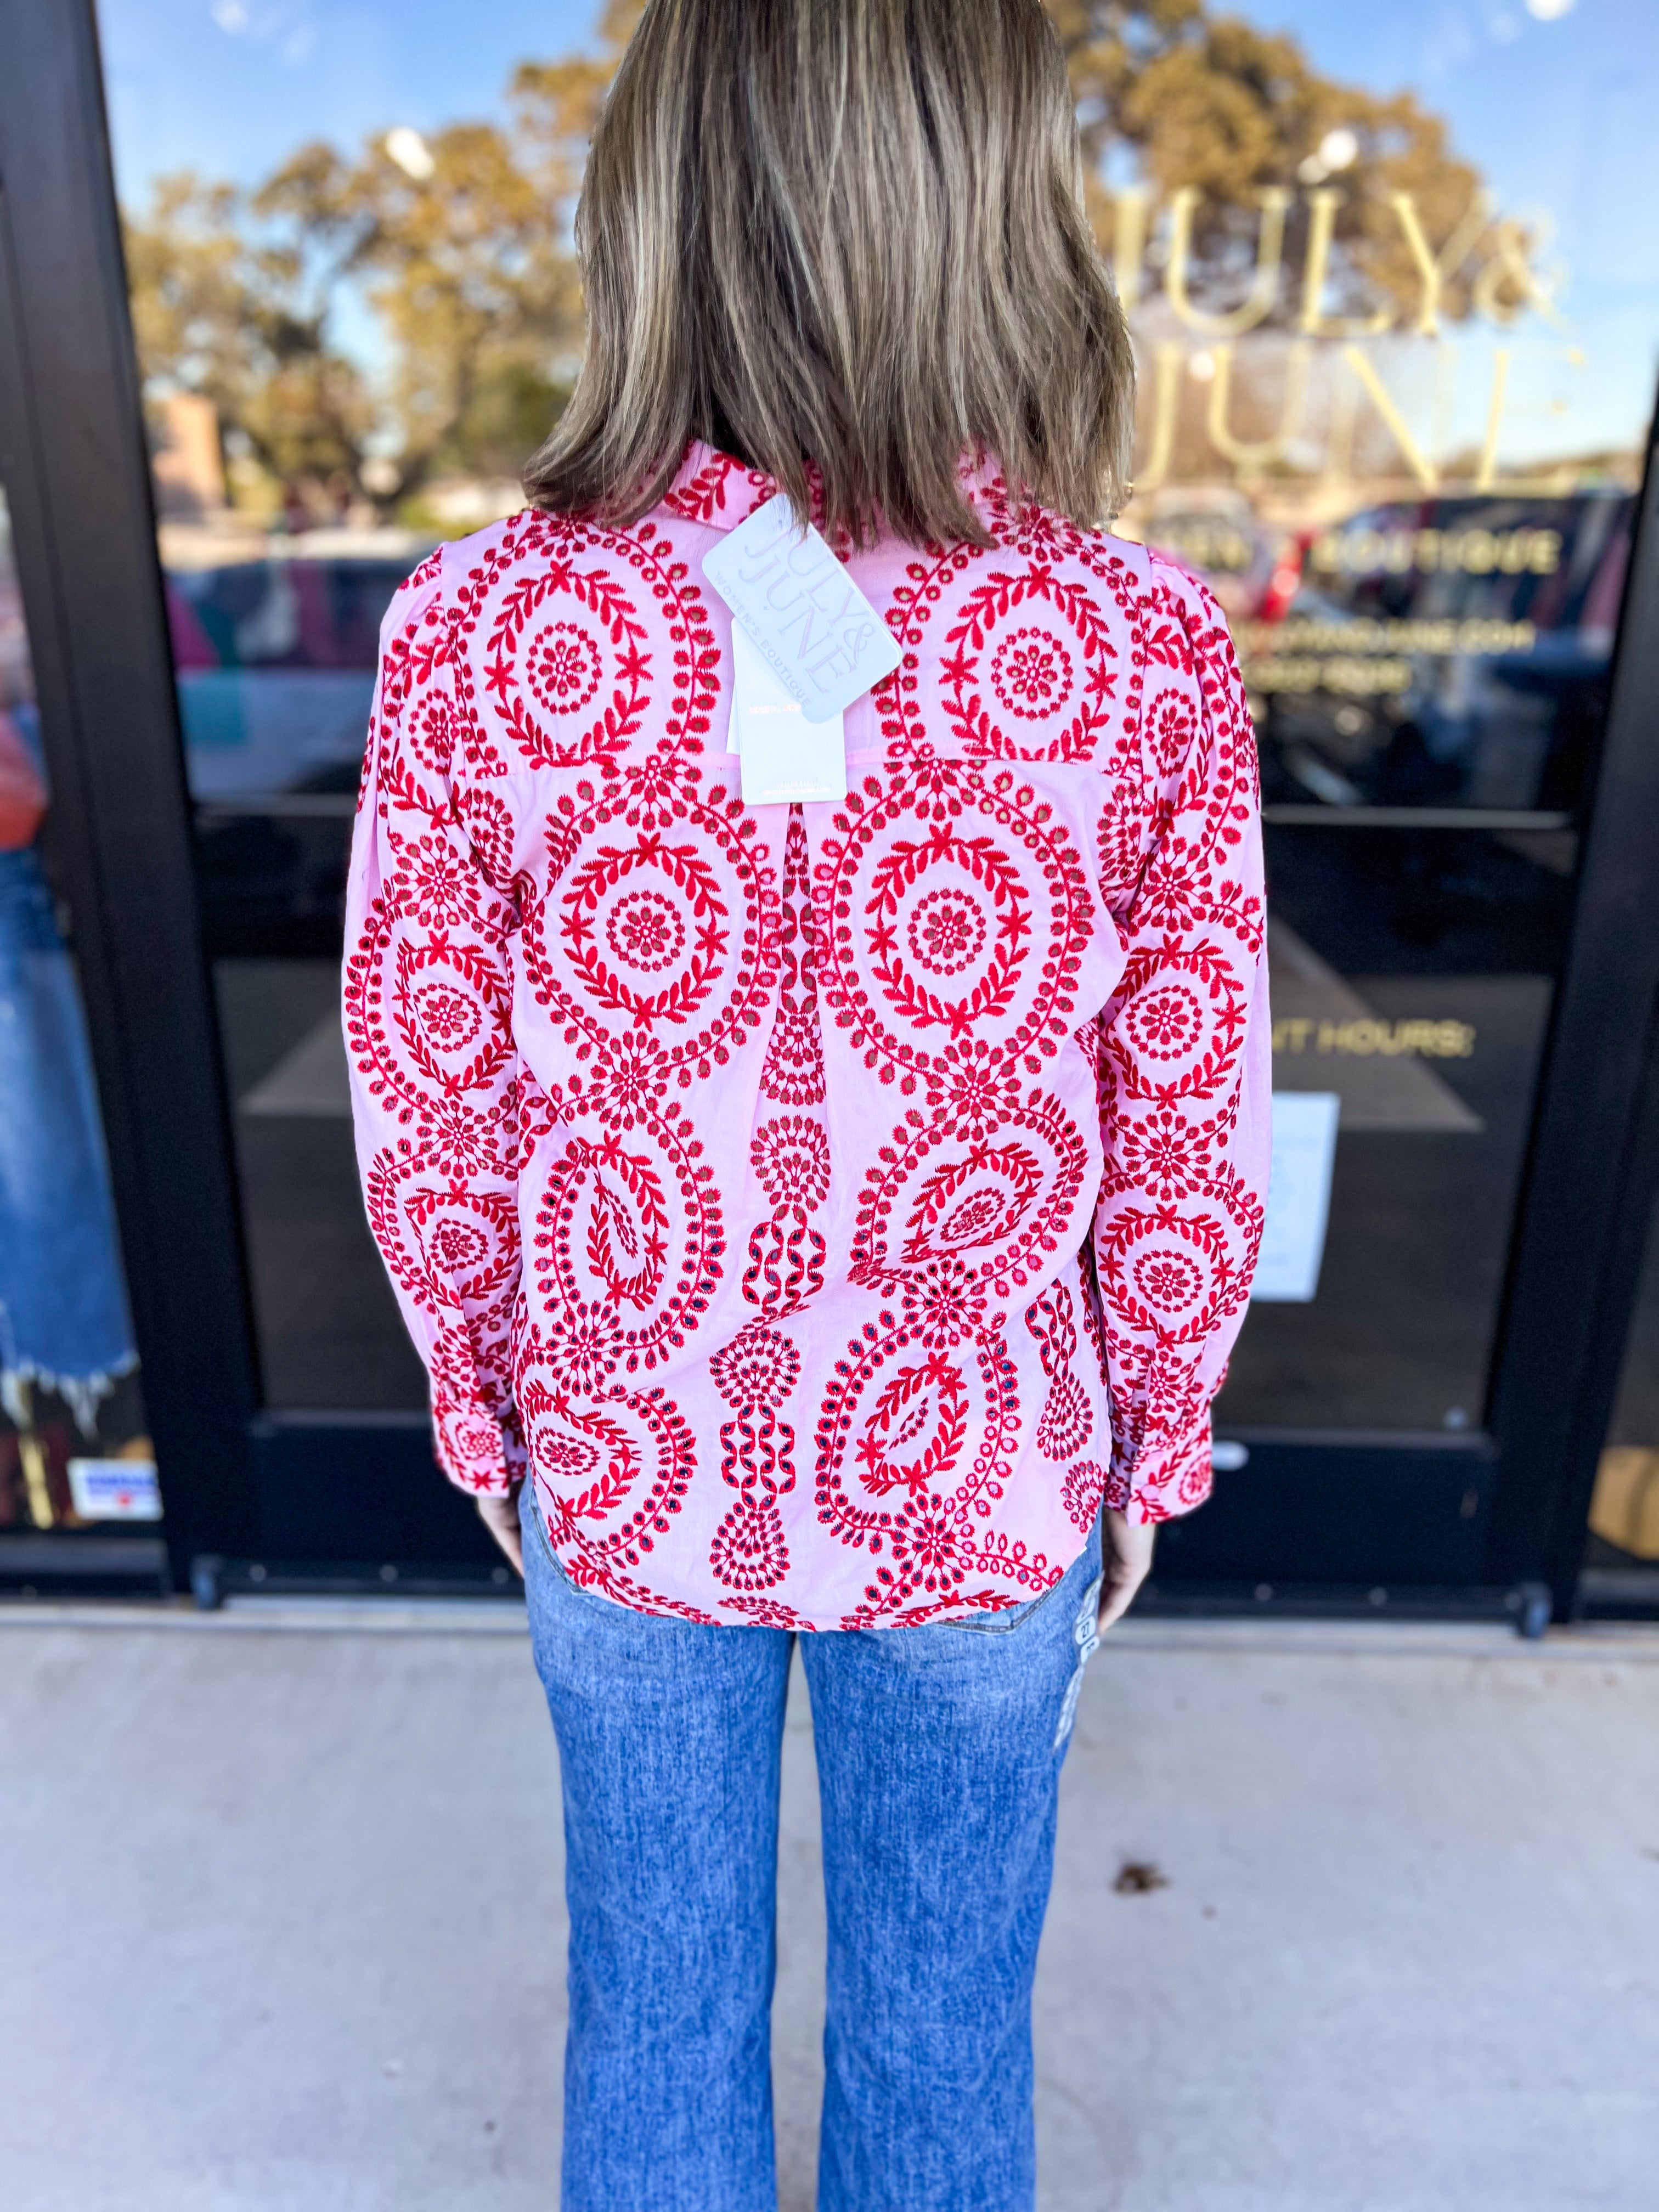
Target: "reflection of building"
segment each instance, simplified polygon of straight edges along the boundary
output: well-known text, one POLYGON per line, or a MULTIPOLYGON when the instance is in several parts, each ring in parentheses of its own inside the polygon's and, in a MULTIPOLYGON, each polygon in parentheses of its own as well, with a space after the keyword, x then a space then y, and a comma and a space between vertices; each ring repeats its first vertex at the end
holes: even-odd
POLYGON ((158 511, 163 516, 198 520, 222 511, 226 504, 226 484, 216 412, 210 401, 191 393, 173 392, 155 402, 152 408, 152 475, 158 511))
POLYGON ((446 534, 458 534, 477 529, 515 513, 524 504, 523 489, 514 481, 495 481, 465 477, 439 480, 427 486, 420 502, 446 534))

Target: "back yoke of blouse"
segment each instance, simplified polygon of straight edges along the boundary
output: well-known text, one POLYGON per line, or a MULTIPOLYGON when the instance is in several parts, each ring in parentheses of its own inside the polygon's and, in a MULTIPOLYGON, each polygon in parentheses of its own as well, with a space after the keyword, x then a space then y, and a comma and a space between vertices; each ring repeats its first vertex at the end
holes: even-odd
POLYGON ((706 1620, 837 1629, 970 1617, 1040 1595, 1079 1554, 1103 1500, 1152 1521, 1195 1506, 1210 1486, 1210 1406, 1242 1318, 1261 1226, 1268 1150, 1269 1044, 1257 780, 1252 726, 1224 620, 1201 585, 1145 548, 1012 508, 994 476, 971 484, 992 546, 877 544, 848 563, 903 647, 902 667, 846 714, 848 794, 843 804, 744 807, 728 741, 732 625, 701 562, 775 488, 727 458, 693 446, 666 501, 627 530, 526 512, 431 556, 388 611, 349 879, 344 1008, 359 1152, 370 1223, 431 1382, 437 1456, 462 1487, 497 1492, 527 1475, 555 1553, 573 1583, 631 1607, 706 1620))

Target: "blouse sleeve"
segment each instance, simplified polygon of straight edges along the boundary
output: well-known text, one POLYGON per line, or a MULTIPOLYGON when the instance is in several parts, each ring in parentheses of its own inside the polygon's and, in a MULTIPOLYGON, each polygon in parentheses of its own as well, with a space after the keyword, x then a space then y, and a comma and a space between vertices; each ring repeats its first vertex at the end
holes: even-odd
POLYGON ((1224 617, 1198 581, 1155 557, 1142 659, 1140 793, 1133 830, 1118 817, 1121 858, 1106 887, 1128 957, 1120 986, 1101 1017, 1099 1070, 1105 1173, 1092 1238, 1115 1439, 1106 1502, 1143 1523, 1175 1516, 1201 1503, 1212 1487, 1210 1408, 1243 1320, 1261 1231, 1270 1152, 1271 1050, 1258 775, 1253 726, 1224 617))
POLYGON ((380 668, 348 879, 343 1006, 357 1152, 370 1225, 406 1324, 430 1377, 435 1452, 449 1478, 471 1492, 505 1492, 523 1474, 524 1454, 511 1389, 510 1321, 521 1274, 516 1188, 517 1079, 507 944, 514 917, 510 878, 499 864, 487 871, 469 829, 479 823, 478 805, 457 791, 452 771, 458 723, 453 628, 442 598, 441 556, 434 555, 398 592, 381 629, 380 668))

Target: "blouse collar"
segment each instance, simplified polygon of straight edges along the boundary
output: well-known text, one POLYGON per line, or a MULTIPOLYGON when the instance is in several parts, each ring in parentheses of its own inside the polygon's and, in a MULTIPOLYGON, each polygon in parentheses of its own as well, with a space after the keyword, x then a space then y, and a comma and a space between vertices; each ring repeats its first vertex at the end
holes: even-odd
POLYGON ((772 477, 697 439, 689 443, 684 459, 662 505, 672 513, 724 532, 736 527, 775 493, 777 488, 772 477))
MULTIPOLYGON (((780 489, 772 477, 701 440, 691 440, 662 505, 669 512, 722 532, 735 529, 780 489)), ((961 466, 961 483, 969 500, 977 507, 1006 498, 1006 490, 998 468, 982 455, 964 454, 961 466)), ((822 482, 815 465, 806 464, 811 497, 811 521, 822 529, 823 524, 822 482)))

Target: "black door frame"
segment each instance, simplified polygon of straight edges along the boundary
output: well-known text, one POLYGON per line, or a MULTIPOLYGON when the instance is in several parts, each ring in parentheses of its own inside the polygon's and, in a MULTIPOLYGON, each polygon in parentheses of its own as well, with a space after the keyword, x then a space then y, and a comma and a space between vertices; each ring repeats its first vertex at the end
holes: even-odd
POLYGON ((186 1581, 191 1549, 208 1529, 238 1553, 258 1545, 247 1439, 259 1397, 215 1014, 198 930, 187 797, 94 22, 88 0, 0 0, 0 473, 7 489, 52 793, 50 843, 88 1018, 149 1420, 165 1484, 166 1534, 174 1583, 186 1581))
MULTIPOLYGON (((191 823, 91 0, 0 0, 0 456, 34 660, 53 795, 52 834, 86 998, 176 1586, 204 1559, 264 1582, 488 1579, 489 1554, 466 1502, 436 1478, 422 1422, 407 1416, 283 1416, 262 1409, 225 1085, 192 874, 191 823)), ((1462 1607, 1518 1603, 1522 1585, 1547 1583, 1558 1618, 1571 1610, 1584 1538, 1586 1508, 1634 1291, 1635 1211, 1651 1203, 1659 1079, 1659 939, 1648 903, 1659 864, 1659 483, 1650 447, 1566 958, 1551 1018, 1483 1427, 1462 1435, 1237 1431, 1227 1439, 1247 1455, 1203 1513, 1166 1531, 1158 1591, 1164 1602, 1462 1607)))
POLYGON ((1581 848, 1575 905, 1530 1140, 1490 1397, 1489 1429, 1501 1442, 1504 1472, 1491 1529, 1490 1570, 1494 1579, 1534 1574, 1551 1584, 1557 1618, 1569 1618, 1583 1559, 1596 1462, 1612 1412, 1655 1187, 1644 1129, 1659 1037, 1659 412, 1651 425, 1614 653, 1609 704, 1581 848))

